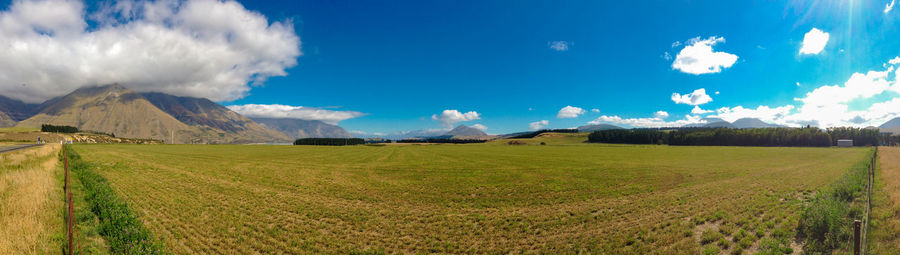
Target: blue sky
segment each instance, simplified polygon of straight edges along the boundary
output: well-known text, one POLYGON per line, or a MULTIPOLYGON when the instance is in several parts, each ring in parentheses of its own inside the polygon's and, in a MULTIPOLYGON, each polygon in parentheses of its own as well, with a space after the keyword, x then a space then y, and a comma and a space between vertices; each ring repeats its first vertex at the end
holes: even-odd
POLYGON ((550 128, 564 128, 582 125, 604 114, 627 118, 652 117, 656 111, 667 111, 673 119, 689 114, 693 106, 673 103, 671 93, 688 93, 704 87, 714 100, 703 108, 777 106, 789 104, 821 85, 844 83, 852 73, 878 68, 899 53, 894 12, 883 13, 887 1, 833 1, 784 3, 776 1, 665 1, 651 2, 619 1, 529 1, 424 3, 396 1, 361 4, 353 2, 328 3, 300 1, 288 6, 245 2, 246 7, 258 10, 275 19, 293 18, 305 52, 287 77, 274 78, 234 104, 250 103, 340 107, 370 114, 341 122, 347 129, 374 132, 437 128, 438 124, 429 117, 446 109, 479 112, 481 120, 464 123, 481 123, 497 133, 525 130, 531 121, 548 120, 550 128), (672 69, 672 61, 662 57, 666 52, 674 57, 690 38, 724 37, 713 49, 739 56, 735 64, 717 73, 695 75, 672 69), (816 28, 831 34, 825 49, 817 55, 799 55, 805 33, 816 28), (557 119, 558 110, 568 105, 583 108, 588 112, 577 118, 557 119), (569 49, 562 51, 552 50, 547 43, 566 40, 569 49))
MULTIPOLYGON (((318 117, 314 114, 291 115, 300 108, 335 115, 324 120, 361 133, 384 133, 421 129, 438 129, 455 124, 482 124, 492 134, 529 130, 530 123, 546 120, 544 128, 567 128, 593 123, 608 123, 627 127, 681 125, 716 115, 730 121, 740 117, 756 117, 768 122, 794 126, 812 124, 819 126, 877 125, 900 114, 899 86, 895 86, 895 69, 889 61, 900 54, 898 10, 886 10, 891 1, 428 1, 247 1, 242 3, 207 1, 210 6, 230 6, 229 12, 261 19, 270 26, 245 28, 248 35, 268 34, 273 43, 251 48, 266 56, 246 63, 231 59, 198 60, 223 62, 222 67, 253 67, 239 72, 225 71, 230 79, 220 83, 173 79, 165 82, 185 85, 159 85, 143 77, 133 78, 136 89, 161 91, 181 95, 207 97, 228 106, 241 107, 247 115, 274 115, 318 117), (827 36, 823 47, 802 53, 805 37, 812 31, 827 36), (570 105, 585 111, 572 118, 561 118, 560 110, 570 105), (677 103, 672 94, 697 94, 693 102, 677 103), (285 45, 295 45, 299 52, 270 50, 285 45), (222 84, 200 92, 201 84, 222 84)), ((154 22, 144 1, 125 6, 87 2, 81 10, 86 24, 80 36, 88 36, 106 30, 129 34, 128 25, 154 22), (103 22, 104 12, 115 21, 103 22), (145 13, 133 17, 122 13, 145 13)), ((159 21, 158 26, 176 31, 204 32, 209 26, 184 26, 172 21, 159 21)), ((92 74, 86 81, 105 81, 113 78, 92 74)), ((171 10, 190 9, 190 3, 181 3, 171 10)), ((186 13, 171 20, 191 20, 186 13)), ((240 35, 237 22, 229 33, 240 35)), ((9 4, 8 13, 17 13, 15 5, 9 4)), ((50 32, 56 40, 66 39, 50 32)))

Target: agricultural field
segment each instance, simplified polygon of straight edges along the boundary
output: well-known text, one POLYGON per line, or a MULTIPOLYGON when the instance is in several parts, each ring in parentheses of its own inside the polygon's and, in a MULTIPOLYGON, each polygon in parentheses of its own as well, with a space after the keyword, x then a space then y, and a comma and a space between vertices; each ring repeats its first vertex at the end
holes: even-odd
POLYGON ((397 252, 515 253, 528 251, 563 252, 678 254, 736 254, 762 251, 797 252, 802 247, 793 240, 804 204, 820 189, 838 180, 853 166, 865 161, 871 149, 640 146, 585 144, 552 145, 549 140, 546 146, 493 144, 323 147, 319 146, 191 145, 73 145, 91 170, 102 175, 171 253, 259 253, 362 252, 366 253, 397 252))

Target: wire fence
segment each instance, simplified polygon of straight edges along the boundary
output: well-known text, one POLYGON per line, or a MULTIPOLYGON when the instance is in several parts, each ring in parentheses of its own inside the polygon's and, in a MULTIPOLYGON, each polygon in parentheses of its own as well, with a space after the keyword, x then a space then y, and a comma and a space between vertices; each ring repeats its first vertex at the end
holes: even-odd
POLYGON ((64 191, 66 195, 67 212, 66 216, 67 226, 67 233, 68 241, 65 254, 71 255, 75 254, 75 250, 76 245, 75 241, 77 234, 77 223, 74 210, 73 195, 71 191, 70 178, 69 163, 67 150, 67 146, 63 145, 64 169, 65 174, 64 185, 64 191))
POLYGON ((875 172, 877 163, 878 153, 878 147, 876 146, 872 157, 867 170, 866 197, 866 207, 864 217, 862 224, 861 235, 857 235, 857 238, 862 240, 855 240, 858 242, 856 247, 855 254, 866 254, 867 232, 870 219, 871 203, 872 192, 875 180, 875 172))

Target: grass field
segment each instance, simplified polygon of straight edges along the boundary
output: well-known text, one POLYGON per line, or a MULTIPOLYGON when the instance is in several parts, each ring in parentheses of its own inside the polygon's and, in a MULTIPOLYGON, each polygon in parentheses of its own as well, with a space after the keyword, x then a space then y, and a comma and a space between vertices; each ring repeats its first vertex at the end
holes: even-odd
POLYGON ((60 183, 56 176, 60 169, 57 164, 57 155, 60 145, 49 144, 45 146, 26 149, 0 154, 0 254, 47 254, 58 253, 62 247, 64 223, 62 214, 64 205, 60 183))
POLYGON ((550 253, 565 252, 677 254, 732 254, 771 250, 796 251, 800 247, 792 241, 804 200, 845 174, 851 165, 864 160, 869 149, 633 146, 586 144, 556 145, 549 140, 546 146, 514 146, 501 144, 319 147, 312 146, 180 145, 78 145, 74 147, 95 171, 106 177, 117 194, 125 199, 150 229, 162 239, 170 253, 212 253, 415 252, 500 253, 538 251, 550 253))
POLYGON ((897 254, 900 249, 900 214, 900 148, 896 147, 879 147, 879 167, 875 177, 877 177, 873 194, 872 211, 869 235, 869 239, 867 243, 870 254, 897 254))

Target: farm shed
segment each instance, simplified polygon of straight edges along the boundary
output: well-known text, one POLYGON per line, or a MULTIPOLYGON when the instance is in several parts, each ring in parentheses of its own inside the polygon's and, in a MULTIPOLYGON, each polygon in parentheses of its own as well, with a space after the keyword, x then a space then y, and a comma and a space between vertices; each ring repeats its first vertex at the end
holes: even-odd
POLYGON ((842 147, 852 147, 853 145, 853 140, 847 139, 839 139, 841 140, 837 140, 837 146, 842 147))

